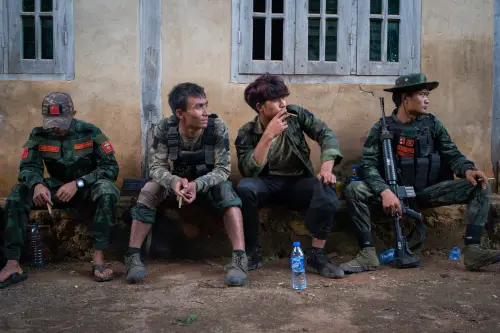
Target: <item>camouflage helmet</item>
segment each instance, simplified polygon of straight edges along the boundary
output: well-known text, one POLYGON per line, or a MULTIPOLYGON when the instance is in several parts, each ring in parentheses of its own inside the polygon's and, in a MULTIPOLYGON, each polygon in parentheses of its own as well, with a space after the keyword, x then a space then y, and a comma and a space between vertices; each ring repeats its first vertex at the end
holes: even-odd
POLYGON ((73 102, 69 94, 60 92, 52 92, 45 96, 42 103, 43 129, 53 128, 68 129, 71 125, 72 120, 73 116, 74 107, 73 102))

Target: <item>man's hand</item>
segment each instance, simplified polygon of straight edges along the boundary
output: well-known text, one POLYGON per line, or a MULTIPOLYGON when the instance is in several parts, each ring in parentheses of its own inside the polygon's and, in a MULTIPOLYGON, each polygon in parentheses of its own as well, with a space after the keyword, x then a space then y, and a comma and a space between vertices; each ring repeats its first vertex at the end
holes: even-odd
POLYGON ((184 196, 186 203, 190 204, 191 203, 196 199, 196 184, 193 180, 193 182, 189 182, 181 191, 184 195, 184 196))
POLYGON ((332 185, 336 183, 336 176, 332 173, 334 160, 330 160, 332 161, 326 161, 322 163, 320 171, 317 176, 317 179, 321 181, 322 180, 324 185, 328 185, 326 186, 332 185))
POLYGON ((174 190, 175 194, 183 199, 183 201, 187 201, 187 200, 182 190, 183 189, 187 186, 189 182, 187 179, 183 178, 181 179, 175 183, 173 190, 174 190))
POLYGON ((477 170, 467 170, 465 174, 466 178, 469 182, 471 185, 476 186, 479 181, 484 191, 487 187, 487 178, 485 174, 481 171, 477 170))
POLYGON ((383 210, 387 213, 391 212, 392 215, 395 215, 397 210, 399 216, 402 216, 402 209, 400 201, 396 195, 389 189, 386 190, 384 190, 381 194, 383 210))
POLYGON ((47 187, 40 183, 36 185, 34 189, 33 200, 36 206, 41 207, 47 204, 48 204, 53 207, 53 204, 51 200, 51 195, 50 191, 47 187))
POLYGON ((56 198, 60 200, 62 202, 68 202, 73 198, 76 193, 78 189, 76 184, 76 180, 66 184, 60 187, 56 193, 56 198))
POLYGON ((288 114, 286 109, 282 111, 281 111, 270 121, 265 130, 264 134, 266 134, 271 138, 273 139, 278 136, 288 128, 288 123, 287 125, 286 118, 290 115, 288 114))

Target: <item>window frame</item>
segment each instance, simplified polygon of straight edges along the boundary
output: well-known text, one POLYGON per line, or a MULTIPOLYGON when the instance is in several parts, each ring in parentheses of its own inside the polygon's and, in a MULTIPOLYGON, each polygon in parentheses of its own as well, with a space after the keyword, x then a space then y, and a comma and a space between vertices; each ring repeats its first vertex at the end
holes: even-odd
MULTIPOLYGON (((302 7, 309 2, 306 0, 284 0, 285 5, 295 4, 295 15, 293 20, 285 18, 285 26, 293 26, 293 33, 283 31, 284 38, 295 38, 291 44, 296 46, 291 50, 293 57, 294 69, 287 68, 287 72, 274 71, 274 73, 282 76, 287 83, 310 84, 337 84, 393 84, 396 77, 402 74, 420 72, 421 17, 421 0, 401 0, 400 7, 400 15, 405 17, 406 23, 401 18, 400 29, 400 46, 399 65, 368 62, 359 59, 369 59, 369 29, 363 29, 363 24, 359 14, 364 8, 368 8, 368 19, 364 24, 369 27, 369 0, 339 0, 339 13, 351 13, 351 17, 340 23, 341 16, 339 17, 338 42, 348 46, 347 51, 342 55, 340 43, 338 47, 337 63, 340 59, 347 59, 342 62, 342 70, 320 66, 319 62, 314 63, 315 69, 309 69, 307 58, 307 40, 304 41, 304 35, 307 39, 307 15, 304 21, 304 13, 308 11, 302 7), (367 54, 363 57, 357 56, 365 50, 367 54), (342 27, 349 27, 348 31, 341 31, 342 27), (365 41, 366 46, 360 47, 361 41, 365 41), (297 54, 302 50, 302 54, 297 54), (302 32, 298 30, 302 28, 302 32)), ((245 37, 252 33, 251 29, 243 32, 241 28, 245 17, 249 17, 248 10, 254 3, 250 0, 232 0, 231 80, 232 83, 249 83, 263 73, 248 70, 244 73, 240 71, 240 55, 242 54, 251 61, 251 42, 245 42, 245 37), (244 6, 250 2, 251 6, 244 6)))
MULTIPOLYGON (((21 0, 0 0, 0 54, 0 80, 73 80, 75 76, 74 63, 73 12, 73 0, 53 0, 53 7, 52 11, 54 35, 54 59, 21 59, 22 39, 21 41, 22 30, 21 9, 22 4, 21 0)), ((41 1, 36 0, 35 5, 35 16, 39 13, 41 1)), ((41 34, 37 28, 37 37, 41 39, 41 34)), ((38 52, 40 40, 37 39, 37 54, 38 52)), ((39 19, 34 19, 37 24, 39 19)))

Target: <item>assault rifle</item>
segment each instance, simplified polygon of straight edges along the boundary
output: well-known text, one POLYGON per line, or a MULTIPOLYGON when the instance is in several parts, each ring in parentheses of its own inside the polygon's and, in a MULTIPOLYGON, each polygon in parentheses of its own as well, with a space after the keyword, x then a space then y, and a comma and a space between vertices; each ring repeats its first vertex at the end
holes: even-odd
MULTIPOLYGON (((405 268, 418 267, 420 264, 420 257, 412 252, 417 249, 422 245, 426 236, 421 213, 411 209, 408 204, 408 199, 417 197, 413 186, 397 186, 396 167, 392 146, 393 134, 389 132, 385 121, 384 98, 380 96, 380 103, 382 111, 382 128, 380 136, 380 140, 382 144, 383 152, 383 160, 385 175, 385 179, 391 190, 400 200, 403 216, 400 216, 398 212, 393 216, 396 235, 396 240, 397 244, 395 252, 395 263, 398 268, 405 268), (400 224, 401 219, 404 215, 408 216, 415 221, 415 226, 408 235, 407 238, 403 236, 400 224), (420 235, 420 242, 412 247, 409 246, 407 239, 410 239, 417 227, 420 235)), ((398 173, 401 179, 405 180, 398 168, 398 173)))

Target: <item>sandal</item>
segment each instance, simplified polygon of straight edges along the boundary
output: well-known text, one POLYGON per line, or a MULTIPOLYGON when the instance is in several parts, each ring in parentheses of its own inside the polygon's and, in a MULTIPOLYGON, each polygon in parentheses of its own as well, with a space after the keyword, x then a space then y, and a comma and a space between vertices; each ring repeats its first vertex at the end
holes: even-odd
POLYGON ((2 289, 14 284, 24 281, 28 278, 28 275, 24 272, 20 274, 18 273, 12 273, 5 281, 1 282, 0 283, 0 289, 2 289))
POLYGON ((92 274, 94 278, 95 281, 99 282, 103 282, 110 281, 113 279, 113 275, 106 277, 97 277, 94 272, 97 271, 101 273, 103 273, 105 268, 104 265, 92 265, 92 274))

